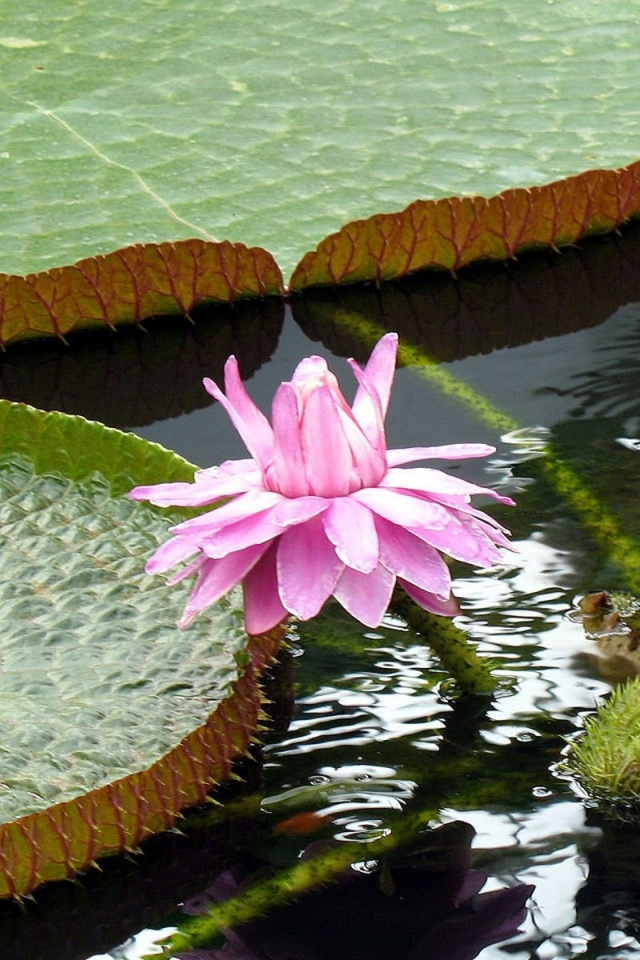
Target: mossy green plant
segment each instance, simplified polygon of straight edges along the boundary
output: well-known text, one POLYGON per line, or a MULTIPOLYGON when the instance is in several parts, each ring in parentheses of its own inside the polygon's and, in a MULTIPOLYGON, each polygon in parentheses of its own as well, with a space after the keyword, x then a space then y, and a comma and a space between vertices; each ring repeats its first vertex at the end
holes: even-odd
POLYGON ((577 742, 573 743, 566 767, 589 797, 605 815, 614 819, 640 821, 640 678, 634 677, 625 684, 615 689, 605 703, 600 706, 594 715, 586 720, 583 734, 577 742))

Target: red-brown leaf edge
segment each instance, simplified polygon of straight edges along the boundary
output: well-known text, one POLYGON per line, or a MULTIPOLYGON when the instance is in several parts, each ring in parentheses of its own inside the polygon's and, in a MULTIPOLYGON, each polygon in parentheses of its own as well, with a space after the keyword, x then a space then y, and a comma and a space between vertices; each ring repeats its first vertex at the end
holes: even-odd
POLYGON ((107 254, 83 259, 74 264, 26 275, 0 274, 0 347, 16 339, 52 335, 63 337, 69 332, 88 327, 113 327, 125 323, 137 323, 151 316, 165 314, 188 314, 196 305, 208 302, 232 302, 238 298, 280 296, 284 294, 282 274, 272 255, 260 247, 249 248, 240 243, 210 242, 195 238, 181 241, 132 245, 107 254))
POLYGON ((611 231, 640 214, 640 161, 615 170, 594 170, 538 187, 509 189, 493 197, 455 197, 437 200, 416 200, 400 212, 376 215, 349 223, 323 240, 315 250, 305 254, 293 272, 290 283, 291 292, 318 285, 391 280, 428 268, 455 271, 477 260, 508 260, 523 252, 546 247, 556 248, 574 243, 588 235, 611 231))

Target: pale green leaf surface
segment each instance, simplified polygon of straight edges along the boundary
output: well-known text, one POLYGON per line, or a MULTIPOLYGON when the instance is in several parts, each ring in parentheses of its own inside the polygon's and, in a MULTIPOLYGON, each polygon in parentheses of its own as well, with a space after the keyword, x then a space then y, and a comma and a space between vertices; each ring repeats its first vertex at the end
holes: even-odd
POLYGON ((206 234, 268 248, 287 272, 305 251, 349 219, 400 208, 414 199, 473 193, 492 195, 508 187, 539 184, 601 166, 614 168, 639 158, 640 150, 637 92, 640 87, 640 10, 626 0, 532 0, 520 5, 506 0, 407 0, 399 5, 381 0, 336 0, 323 4, 302 0, 209 3, 205 0, 126 1, 4 0, 0 30, 0 211, 0 268, 6 272, 37 270, 138 241, 158 241, 206 234))
POLYGON ((132 486, 125 477, 135 458, 139 478, 164 460, 165 476, 188 476, 190 465, 155 445, 79 419, 0 403, 0 728, 0 823, 75 797, 153 764, 202 724, 227 696, 247 663, 246 640, 239 600, 225 602, 181 633, 175 626, 191 586, 187 581, 168 590, 163 578, 145 575, 143 564, 177 517, 129 500, 120 488, 132 486), (82 444, 86 452, 65 475, 60 469, 69 451, 82 444), (40 432, 36 468, 20 450, 40 432), (88 470, 91 463, 105 462, 111 452, 113 487, 103 472, 88 470))

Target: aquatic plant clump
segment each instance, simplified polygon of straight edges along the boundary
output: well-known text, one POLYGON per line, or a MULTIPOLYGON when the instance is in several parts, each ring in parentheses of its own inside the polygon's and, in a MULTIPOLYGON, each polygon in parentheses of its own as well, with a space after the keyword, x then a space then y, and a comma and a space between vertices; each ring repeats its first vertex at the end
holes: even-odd
POLYGON ((426 460, 483 457, 496 451, 490 445, 467 443, 388 450, 384 427, 394 374, 399 337, 392 332, 379 339, 364 370, 353 360, 348 361, 359 386, 350 407, 323 358, 314 355, 299 362, 291 381, 281 383, 274 396, 271 423, 249 397, 240 378, 235 356, 225 364, 225 392, 207 378, 204 387, 225 409, 252 457, 199 471, 192 482, 136 487, 129 496, 161 506, 208 507, 215 508, 172 528, 173 536, 155 552, 146 565, 148 573, 162 573, 187 560, 171 584, 195 574, 196 582, 179 625, 184 626, 238 583, 243 584, 245 621, 248 634, 265 633, 291 614, 303 621, 314 617, 332 594, 360 623, 376 628, 387 610, 396 581, 418 605, 433 613, 452 617, 459 609, 451 590, 451 573, 443 555, 485 568, 502 561, 502 548, 509 548, 508 533, 496 520, 471 505, 471 495, 484 494, 511 506, 514 501, 491 490, 428 467, 401 469, 407 463, 426 460))
POLYGON ((586 720, 583 736, 573 746, 566 766, 592 800, 596 802, 605 814, 619 819, 636 821, 640 819, 640 678, 634 677, 624 685, 614 690, 608 700, 599 707, 595 715, 586 720))

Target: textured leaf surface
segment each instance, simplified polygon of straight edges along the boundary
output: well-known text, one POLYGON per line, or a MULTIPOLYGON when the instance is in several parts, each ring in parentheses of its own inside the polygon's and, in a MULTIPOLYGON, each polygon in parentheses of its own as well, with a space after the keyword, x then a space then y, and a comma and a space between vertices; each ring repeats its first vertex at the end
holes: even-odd
POLYGON ((173 243, 138 245, 80 261, 75 264, 25 276, 0 275, 0 347, 17 338, 64 334, 86 327, 114 327, 119 324, 136 322, 155 315, 170 314, 187 314, 197 305, 212 301, 229 302, 241 297, 259 297, 283 293, 282 275, 271 255, 259 248, 249 249, 242 244, 214 243, 194 239, 173 243))
POLYGON ((615 171, 595 170, 539 187, 508 190, 494 197, 452 198, 435 201, 416 201, 399 213, 378 215, 348 224, 336 233, 324 239, 314 252, 307 253, 292 275, 290 286, 293 291, 320 284, 337 284, 371 280, 378 281, 395 279, 428 267, 455 271, 477 260, 507 260, 525 251, 543 247, 556 248, 572 244, 586 235, 611 231, 640 213, 640 165, 639 161, 615 171))
POLYGON ((136 243, 215 236, 271 249, 288 274, 305 250, 349 220, 404 207, 414 199, 479 194, 490 196, 510 187, 540 184, 599 167, 614 168, 638 159, 637 92, 640 87, 639 26, 636 5, 624 0, 584 3, 573 0, 513 0, 390 3, 385 0, 287 0, 238 4, 235 0, 138 3, 114 0, 107 4, 53 0, 4 0, 0 33, 0 131, 0 270, 23 274, 136 243))
POLYGON ((134 847, 148 834, 171 826, 181 809, 203 799, 211 785, 228 775, 232 759, 246 748, 257 727, 261 700, 255 674, 277 644, 276 636, 248 645, 239 601, 226 603, 183 634, 174 627, 189 589, 171 589, 143 572, 145 559, 165 534, 171 518, 146 506, 134 505, 125 495, 133 478, 145 482, 161 468, 164 476, 189 477, 193 467, 159 447, 80 419, 5 403, 0 404, 0 525, 3 547, 0 557, 1 634, 0 715, 3 731, 0 780, 0 896, 24 894, 40 882, 65 876, 89 865, 98 856, 134 847))

